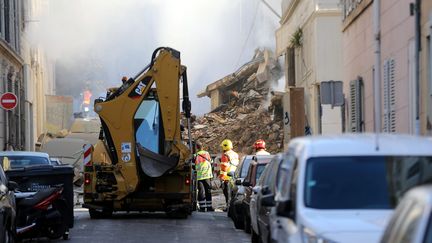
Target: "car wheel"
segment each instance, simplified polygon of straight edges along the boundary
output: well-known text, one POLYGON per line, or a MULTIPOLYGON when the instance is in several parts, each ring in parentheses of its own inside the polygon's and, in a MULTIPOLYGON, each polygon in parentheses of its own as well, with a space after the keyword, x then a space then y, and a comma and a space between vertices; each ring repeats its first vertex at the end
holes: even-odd
POLYGON ((14 243, 15 241, 15 236, 13 232, 9 229, 5 231, 4 239, 6 243, 14 243))
POLYGON ((254 230, 251 230, 251 242, 254 243, 261 243, 261 241, 260 237, 257 233, 256 234, 254 230))
POLYGON ((112 216, 113 210, 111 209, 104 209, 101 211, 94 209, 89 209, 90 218, 92 219, 96 219, 109 218, 112 216))
POLYGON ((234 225, 236 229, 244 229, 244 223, 243 221, 238 219, 239 218, 233 218, 234 225))
POLYGON ((243 218, 244 220, 244 231, 247 233, 251 233, 251 227, 250 220, 247 216, 246 213, 243 218))

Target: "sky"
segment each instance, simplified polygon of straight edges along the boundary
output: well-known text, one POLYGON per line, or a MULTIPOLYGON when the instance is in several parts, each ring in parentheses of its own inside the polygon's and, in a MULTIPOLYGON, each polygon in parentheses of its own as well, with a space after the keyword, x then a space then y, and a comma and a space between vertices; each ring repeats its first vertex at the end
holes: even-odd
MULTIPOLYGON (((97 96, 102 96, 106 88, 119 85, 122 76, 133 76, 149 63, 153 50, 160 46, 168 46, 180 51, 182 64, 188 67, 189 90, 192 102, 192 113, 200 115, 210 110, 210 98, 197 98, 196 94, 209 84, 235 71, 244 63, 251 59, 256 48, 275 48, 275 32, 279 25, 279 19, 259 0, 46 0, 44 10, 30 26, 28 32, 32 42, 42 47, 50 58, 56 61, 57 94, 78 96, 86 86, 94 90, 97 96)), ((266 0, 280 14, 280 0, 266 0)))

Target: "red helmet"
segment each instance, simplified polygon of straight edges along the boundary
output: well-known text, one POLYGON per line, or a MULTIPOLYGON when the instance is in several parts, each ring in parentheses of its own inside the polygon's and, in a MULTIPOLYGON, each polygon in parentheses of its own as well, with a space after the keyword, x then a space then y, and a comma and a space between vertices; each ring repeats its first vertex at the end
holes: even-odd
POLYGON ((261 149, 266 149, 265 141, 261 139, 258 139, 256 142, 255 140, 254 147, 256 150, 261 149))

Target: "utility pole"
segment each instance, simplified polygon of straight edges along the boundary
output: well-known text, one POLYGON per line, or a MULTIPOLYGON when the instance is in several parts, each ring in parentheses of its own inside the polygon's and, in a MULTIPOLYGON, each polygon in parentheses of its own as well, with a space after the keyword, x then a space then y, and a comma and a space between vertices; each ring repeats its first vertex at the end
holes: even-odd
POLYGON ((380 13, 381 5, 380 7, 381 1, 379 0, 374 0, 373 5, 374 9, 373 16, 373 21, 375 45, 375 52, 374 50, 375 55, 374 76, 374 132, 379 134, 382 130, 382 124, 381 120, 382 116, 381 99, 381 32, 380 13))

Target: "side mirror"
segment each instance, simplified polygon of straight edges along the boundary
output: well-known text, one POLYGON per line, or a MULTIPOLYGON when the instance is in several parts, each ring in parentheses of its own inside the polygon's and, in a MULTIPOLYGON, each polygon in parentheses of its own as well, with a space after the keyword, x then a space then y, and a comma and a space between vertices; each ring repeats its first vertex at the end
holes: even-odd
POLYGON ((286 201, 281 201, 277 203, 276 208, 276 213, 278 216, 285 217, 289 218, 292 214, 291 211, 291 200, 284 200, 286 201))
POLYGON ((251 183, 248 181, 243 181, 242 184, 243 186, 247 187, 251 186, 251 183))
POLYGON ((262 189, 261 186, 255 186, 255 188, 254 186, 252 190, 253 192, 255 194, 259 193, 262 189))
POLYGON ((235 185, 242 185, 242 183, 241 179, 236 179, 235 181, 235 185))
POLYGON ((9 181, 7 185, 8 190, 13 191, 15 191, 19 186, 16 182, 12 181, 9 181))
POLYGON ((263 186, 261 190, 262 195, 269 195, 271 192, 269 187, 267 186, 263 186))
POLYGON ((267 207, 274 207, 276 204, 274 199, 274 195, 273 194, 269 194, 264 196, 261 198, 261 205, 267 207))

